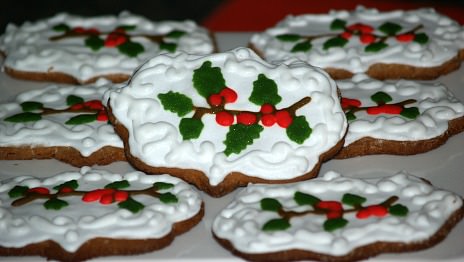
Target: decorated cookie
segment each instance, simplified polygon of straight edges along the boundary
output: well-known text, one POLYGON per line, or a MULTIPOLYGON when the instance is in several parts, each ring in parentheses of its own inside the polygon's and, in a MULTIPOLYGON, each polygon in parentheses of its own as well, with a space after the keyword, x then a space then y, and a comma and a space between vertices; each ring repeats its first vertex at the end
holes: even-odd
POLYGON ((80 261, 99 256, 139 254, 163 248, 171 243, 176 236, 189 230, 199 222, 203 215, 203 203, 198 192, 179 179, 167 175, 149 176, 139 171, 122 174, 116 174, 101 170, 95 170, 85 166, 79 171, 61 173, 41 180, 31 176, 22 176, 0 183, 0 256, 29 255, 37 255, 52 259, 64 261, 80 261))
POLYGON ((336 261, 351 261, 367 258, 381 253, 413 251, 430 247, 443 240, 456 224, 462 219, 464 212, 463 201, 460 196, 434 187, 422 179, 402 172, 395 175, 378 179, 364 179, 349 178, 331 171, 320 177, 308 181, 284 185, 251 185, 241 191, 236 197, 234 201, 218 214, 213 223, 212 231, 219 243, 237 255, 249 260, 270 261, 309 260, 336 261))
POLYGON ((346 119, 340 105, 335 83, 326 73, 305 63, 298 62, 287 65, 272 65, 265 62, 249 49, 239 48, 232 51, 205 56, 189 55, 185 53, 160 55, 148 61, 135 74, 128 85, 109 94, 110 119, 115 125, 117 133, 124 139, 127 158, 136 167, 148 173, 169 173, 182 178, 214 196, 220 196, 251 182, 270 183, 281 183, 307 179, 317 175, 321 162, 335 154, 342 145, 347 125, 346 119))
POLYGON ((345 145, 337 155, 338 159, 371 154, 386 154, 409 155, 425 152, 435 148, 446 142, 449 137, 464 130, 464 105, 444 86, 440 84, 425 83, 403 80, 392 82, 384 82, 372 79, 363 74, 359 74, 348 80, 338 80, 337 84, 341 92, 341 104, 349 122, 349 126, 345 141, 345 145))
POLYGON ((310 14, 295 16, 289 16, 272 28, 252 36, 249 44, 268 61, 282 60, 291 57, 297 58, 316 66, 324 68, 336 79, 347 78, 351 77, 353 73, 366 73, 372 77, 381 79, 392 78, 421 79, 432 79, 459 68, 461 61, 458 55, 464 55, 464 29, 460 24, 443 15, 437 13, 432 9, 421 9, 406 11, 399 10, 386 12, 359 7, 354 11, 332 11, 327 14, 310 14))
POLYGON ((6 73, 18 78, 40 81, 51 81, 71 83, 84 83, 93 82, 99 77, 105 77, 115 82, 122 82, 128 79, 136 67, 158 53, 169 53, 181 50, 191 53, 208 54, 215 50, 213 40, 207 30, 198 26, 192 21, 173 21, 153 22, 143 17, 134 15, 127 12, 123 12, 116 16, 106 16, 86 18, 63 13, 58 14, 50 18, 17 26, 9 24, 4 35, 0 37, 0 50, 6 56, 3 65, 6 73))
POLYGON ((19 94, 14 102, 0 104, 0 159, 8 160, 27 159, 45 159, 54 158, 75 166, 94 165, 94 164, 103 165, 116 161, 125 161, 123 143, 108 120, 106 108, 102 101, 104 93, 113 86, 103 79, 94 84, 82 86, 51 85, 41 89, 29 91, 19 94))

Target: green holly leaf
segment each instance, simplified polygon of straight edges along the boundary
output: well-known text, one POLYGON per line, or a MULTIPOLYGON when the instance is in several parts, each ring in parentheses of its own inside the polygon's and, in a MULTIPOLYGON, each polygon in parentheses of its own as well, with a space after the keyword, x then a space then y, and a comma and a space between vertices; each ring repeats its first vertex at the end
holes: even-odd
POLYGON ((194 109, 193 103, 191 99, 185 95, 177 92, 170 91, 167 93, 157 95, 164 109, 177 114, 180 117, 184 116, 190 112, 194 109))
POLYGON ((276 35, 276 38, 281 41, 286 42, 295 42, 301 39, 301 36, 297 34, 279 34, 281 35, 276 35))
POLYGON ((59 185, 55 186, 54 189, 59 191, 60 190, 65 187, 68 187, 73 189, 77 189, 79 185, 77 181, 78 180, 72 180, 68 181, 59 185))
POLYGON ((323 47, 324 50, 327 50, 333 47, 344 47, 348 42, 348 40, 344 38, 338 36, 336 37, 331 38, 324 42, 323 47))
POLYGON ((297 191, 294 195, 294 199, 298 205, 309 205, 313 206, 317 204, 317 203, 321 201, 320 199, 312 195, 304 193, 297 191))
POLYGON ((30 122, 37 121, 41 119, 42 119, 41 114, 37 113, 27 112, 22 112, 24 113, 19 113, 11 116, 4 119, 4 121, 17 123, 26 122, 30 122))
POLYGON ((29 187, 25 186, 21 186, 17 185, 11 189, 8 193, 9 197, 12 198, 16 198, 24 196, 29 189, 29 187))
POLYGON ((345 27, 347 22, 344 20, 338 19, 336 19, 331 23, 330 28, 332 30, 343 30, 345 27))
POLYGON ((265 223, 262 228, 263 231, 280 231, 288 229, 291 226, 288 220, 286 219, 281 218, 277 219, 273 219, 265 223))
POLYGON ((126 180, 122 180, 120 181, 116 181, 108 184, 103 188, 112 189, 119 189, 126 188, 130 187, 130 183, 126 180))
POLYGON ((157 189, 155 190, 165 190, 173 188, 175 186, 171 183, 161 182, 156 182, 152 185, 157 189))
POLYGON ((399 24, 388 22, 387 22, 383 24, 377 28, 382 32, 386 34, 386 35, 393 36, 395 35, 402 30, 402 26, 399 25, 399 24))
POLYGON ((104 46, 104 40, 100 38, 100 37, 96 35, 94 35, 87 37, 85 40, 85 45, 90 48, 94 51, 98 51, 100 49, 104 46))
POLYGON ((412 40, 420 44, 426 44, 429 40, 429 36, 428 38, 427 34, 423 33, 418 33, 417 35, 416 33, 414 40, 412 40))
POLYGON ((22 110, 26 112, 31 111, 38 110, 43 108, 43 104, 39 102, 28 101, 20 104, 22 108, 22 110))
POLYGON ((176 39, 181 37, 187 33, 187 32, 180 30, 174 30, 165 35, 166 37, 171 38, 176 38, 176 39))
POLYGON ((412 107, 408 108, 403 108, 403 109, 400 114, 402 116, 411 119, 416 119, 420 114, 419 109, 416 107, 412 107))
POLYGON ((173 53, 175 52, 177 48, 177 44, 175 43, 171 43, 161 42, 159 45, 160 50, 163 50, 173 53))
POLYGON ((329 219, 324 222, 323 227, 325 231, 331 232, 335 230, 343 227, 347 225, 348 221, 346 219, 342 218, 337 218, 333 219, 329 219))
POLYGON ((141 210, 145 207, 143 204, 130 197, 127 200, 122 202, 118 203, 118 207, 129 210, 130 212, 135 213, 139 212, 141 210))
POLYGON ((253 89, 251 94, 249 98, 249 101, 257 105, 269 104, 274 105, 278 104, 282 99, 278 94, 278 89, 277 85, 274 80, 268 78, 263 74, 259 74, 258 79, 253 82, 253 89))
POLYGON ((282 207, 281 203, 277 200, 272 198, 265 198, 260 201, 261 210, 268 211, 278 212, 282 207))
POLYGON ((84 102, 84 99, 82 97, 74 95, 70 95, 66 98, 66 102, 68 106, 73 106, 71 105, 79 104, 84 102))
POLYGON ((179 130, 183 138, 183 140, 186 140, 195 139, 199 137, 204 127, 204 125, 201 119, 193 118, 182 118, 179 124, 179 130))
POLYGON ((161 194, 159 196, 160 201, 166 204, 173 204, 178 202, 178 198, 173 194, 169 192, 161 194))
POLYGON ((130 57, 135 57, 139 54, 143 52, 144 52, 144 46, 139 43, 134 42, 130 41, 126 41, 126 42, 118 46, 117 47, 119 51, 120 52, 130 57))
POLYGON ((312 45, 310 41, 305 41, 303 42, 297 43, 291 50, 291 52, 295 53, 296 52, 305 52, 309 51, 312 47, 312 45))
POLYGON ((342 199, 342 203, 352 206, 359 206, 363 204, 367 199, 364 197, 358 195, 347 193, 343 195, 342 199))
POLYGON ((365 52, 378 52, 387 47, 389 45, 383 42, 377 42, 375 43, 370 44, 365 47, 365 52))
POLYGON ((67 24, 61 23, 57 25, 56 25, 51 29, 55 30, 53 31, 64 32, 70 31, 70 27, 67 24))
POLYGON ((135 30, 136 26, 137 25, 121 25, 116 28, 118 29, 122 29, 126 31, 130 31, 135 30))
POLYGON ((48 200, 43 204, 46 209, 48 210, 52 209, 53 210, 59 210, 69 205, 69 203, 65 201, 54 197, 48 200))
POLYGON ((352 121, 356 119, 356 117, 354 113, 350 111, 348 112, 345 113, 345 114, 348 121, 352 121))
POLYGON ((405 216, 407 215, 409 211, 407 207, 403 205, 399 204, 397 204, 390 207, 389 208, 389 212, 391 215, 398 216, 405 216))
POLYGON ((307 121, 305 117, 306 116, 298 116, 293 119, 293 120, 291 124, 287 127, 286 132, 286 133, 290 140, 294 141, 298 144, 302 144, 306 139, 310 137, 312 130, 307 121))
POLYGON ((224 153, 228 156, 233 153, 239 154, 243 150, 249 145, 253 144, 253 140, 259 138, 260 134, 264 128, 260 125, 256 124, 250 125, 237 124, 230 126, 229 131, 226 136, 226 140, 223 142, 226 146, 224 153))
POLYGON ((218 94, 226 85, 221 70, 221 68, 217 67, 212 67, 212 63, 209 61, 205 61, 198 69, 194 70, 193 79, 193 83, 194 87, 200 95, 207 99, 213 94, 218 94))
POLYGON ((96 121, 97 117, 97 114, 82 114, 70 118, 70 119, 65 122, 65 124, 70 125, 77 125, 89 123, 96 121))
POLYGON ((393 100, 391 96, 384 92, 380 91, 378 92, 377 92, 371 96, 371 100, 375 102, 376 104, 381 105, 385 104, 392 101, 393 100))

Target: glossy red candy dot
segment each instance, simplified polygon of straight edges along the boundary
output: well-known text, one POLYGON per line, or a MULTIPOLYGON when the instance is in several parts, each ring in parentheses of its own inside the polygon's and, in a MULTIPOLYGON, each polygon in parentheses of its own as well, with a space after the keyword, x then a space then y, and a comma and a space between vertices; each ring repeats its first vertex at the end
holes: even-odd
POLYGON ((105 122, 108 121, 108 116, 106 110, 100 110, 97 114, 97 121, 105 122))
POLYGON ((233 124, 234 120, 234 116, 230 113, 226 111, 221 111, 217 113, 216 114, 216 122, 220 125, 225 126, 229 126, 233 124))
POLYGON ((106 194, 112 194, 114 191, 114 189, 95 189, 97 190, 93 190, 86 193, 82 196, 82 201, 87 202, 93 202, 99 200, 100 200, 101 197, 106 194))
POLYGON ((357 31, 366 34, 366 33, 370 33, 374 31, 374 28, 372 26, 360 23, 356 23, 356 24, 351 25, 346 28, 351 31, 357 31))
POLYGON ((351 38, 352 37, 352 33, 347 31, 343 32, 340 36, 340 37, 345 39, 347 40, 351 38))
POLYGON ((129 196, 129 193, 126 191, 116 191, 114 194, 114 200, 118 202, 122 202, 127 200, 129 196))
POLYGON ((208 99, 209 104, 213 106, 219 106, 223 103, 223 99, 221 95, 217 94, 212 94, 208 99))
POLYGON ((76 27, 72 29, 72 32, 79 34, 82 34, 86 32, 86 30, 82 27, 76 27))
POLYGON ((262 115, 261 120, 262 125, 268 127, 269 127, 275 124, 277 120, 275 115, 271 114, 264 114, 266 115, 262 115))
POLYGON ((382 113, 387 114, 399 114, 402 112, 403 108, 402 106, 398 105, 394 105, 384 104, 386 105, 382 105, 374 107, 367 108, 366 112, 369 114, 373 115, 382 114, 382 113))
POLYGON ((280 110, 282 111, 277 111, 275 115, 276 117, 276 121, 279 126, 283 128, 287 128, 292 123, 293 119, 289 112, 284 110, 280 110))
POLYGON ((345 109, 353 107, 360 107, 361 105, 361 101, 357 99, 353 99, 347 98, 342 97, 341 100, 341 106, 344 110, 345 109))
POLYGON ((100 199, 99 202, 104 205, 108 205, 114 202, 114 194, 112 193, 106 193, 108 194, 103 194, 100 199))
POLYGON ((99 100, 89 100, 91 101, 84 102, 84 106, 88 108, 96 110, 100 110, 104 109, 104 107, 101 101, 99 100))
POLYGON ((316 206, 317 208, 330 210, 333 211, 341 211, 343 208, 341 203, 337 201, 321 201, 316 204, 316 206))
POLYGON ((104 45, 107 47, 116 47, 124 43, 128 40, 127 36, 123 34, 113 32, 109 34, 105 40, 104 45))
POLYGON ((255 123, 256 123, 257 117, 254 113, 246 112, 242 112, 237 115, 237 123, 243 124, 246 125, 251 125, 255 123))
POLYGON ((396 36, 397 41, 402 42, 410 42, 414 40, 415 39, 415 35, 411 33, 404 33, 406 34, 401 34, 396 36))
POLYGON ((334 219, 342 217, 342 211, 330 211, 326 213, 327 220, 328 219, 334 219))
POLYGON ((356 217, 359 219, 366 219, 372 216, 378 217, 382 217, 388 214, 388 210, 386 207, 379 205, 372 205, 360 210, 356 213, 356 217))
POLYGON ((374 35, 370 34, 361 34, 359 38, 360 38, 361 43, 365 44, 369 44, 374 42, 376 39, 376 37, 374 35))
POLYGON ((226 87, 220 91, 219 95, 223 97, 226 103, 232 103, 236 101, 238 97, 237 93, 232 89, 227 87, 226 87))
POLYGON ((35 193, 43 195, 48 195, 49 193, 49 189, 44 187, 33 187, 35 188, 30 188, 28 191, 28 192, 35 193))
POLYGON ((270 104, 266 104, 268 103, 264 104, 263 104, 260 109, 260 112, 264 114, 269 114, 274 112, 275 110, 274 106, 270 104))
POLYGON ((80 103, 78 103, 73 105, 69 108, 72 110, 80 110, 84 108, 84 104, 80 103))
POLYGON ((69 193, 74 191, 74 189, 70 187, 66 186, 65 187, 61 187, 59 191, 61 193, 69 193))

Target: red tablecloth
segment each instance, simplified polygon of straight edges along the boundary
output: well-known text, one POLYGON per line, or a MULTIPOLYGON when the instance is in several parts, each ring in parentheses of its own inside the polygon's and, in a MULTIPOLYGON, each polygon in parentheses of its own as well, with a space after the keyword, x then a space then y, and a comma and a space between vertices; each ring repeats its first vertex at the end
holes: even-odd
POLYGON ((424 7, 429 7, 434 8, 439 12, 444 14, 464 24, 464 3, 459 4, 457 0, 451 1, 436 1, 389 0, 387 1, 373 0, 274 0, 227 0, 201 23, 212 31, 260 31, 272 26, 289 14, 320 13, 326 13, 330 10, 335 9, 345 9, 350 10, 354 9, 359 5, 363 5, 366 7, 374 7, 382 11, 400 9, 414 9, 424 7))

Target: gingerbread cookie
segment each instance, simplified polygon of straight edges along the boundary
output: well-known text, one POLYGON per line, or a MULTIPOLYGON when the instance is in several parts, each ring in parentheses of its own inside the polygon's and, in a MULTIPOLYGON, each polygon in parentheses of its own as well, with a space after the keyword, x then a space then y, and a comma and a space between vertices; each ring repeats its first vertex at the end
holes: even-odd
POLYGON ((441 242, 464 215, 463 199, 458 195, 434 187, 422 179, 402 172, 392 176, 374 179, 359 179, 345 177, 335 172, 329 171, 322 177, 303 182, 285 185, 251 185, 241 191, 230 205, 220 212, 213 222, 212 232, 220 244, 235 254, 248 260, 263 261, 315 260, 328 261, 350 261, 364 259, 383 253, 413 251, 427 248, 441 242))
POLYGON ((300 59, 316 66, 324 68, 336 79, 349 78, 355 73, 366 73, 372 77, 380 79, 394 78, 417 79, 432 79, 459 68, 461 61, 460 57, 464 52, 464 28, 458 23, 432 9, 421 9, 405 11, 401 10, 381 12, 376 9, 367 9, 362 6, 353 11, 332 11, 327 14, 310 14, 295 16, 288 16, 274 27, 252 36, 250 46, 269 61, 277 61, 291 57, 300 59))
POLYGON ((175 55, 160 55, 150 60, 137 71, 127 86, 109 93, 110 118, 125 144, 126 156, 134 166, 148 173, 168 173, 186 180, 213 196, 220 196, 249 183, 284 183, 307 179, 317 175, 321 162, 328 159, 336 153, 342 145, 347 126, 346 119, 340 106, 335 83, 326 73, 305 63, 297 62, 287 65, 271 65, 262 60, 250 49, 240 48, 231 51, 205 56, 199 56, 182 53, 175 55))
POLYGON ((102 78, 94 84, 83 86, 67 86, 51 85, 41 89, 29 91, 19 94, 14 102, 0 104, 0 159, 9 160, 44 159, 54 158, 75 166, 94 165, 105 165, 117 161, 124 161, 125 157, 123 147, 123 143, 108 120, 106 108, 102 102, 103 94, 113 86, 102 78))
POLYGON ((198 26, 192 21, 171 21, 153 22, 143 17, 126 12, 122 12, 117 16, 104 16, 87 18, 63 13, 58 14, 53 17, 17 26, 9 24, 4 35, 0 37, 0 50, 6 56, 4 62, 4 71, 10 75, 18 78, 39 81, 51 81, 78 84, 93 82, 99 77, 105 77, 115 82, 122 82, 128 79, 136 67, 156 54, 167 52, 175 52, 181 50, 192 53, 203 54, 212 53, 215 49, 214 40, 206 29, 198 26))
POLYGON ((179 179, 166 175, 150 176, 138 171, 122 174, 116 174, 101 170, 95 170, 84 166, 80 171, 62 173, 43 179, 27 176, 18 177, 0 184, 0 256, 12 256, 37 255, 52 259, 64 261, 80 261, 101 256, 138 254, 160 249, 170 244, 176 236, 189 230, 200 221, 204 213, 203 203, 198 192, 179 179))
POLYGON ((338 80, 337 84, 341 92, 341 104, 346 114, 349 124, 344 146, 336 157, 343 158, 374 154, 410 155, 429 151, 445 143, 450 136, 464 131, 464 105, 444 86, 440 84, 425 83, 403 80, 392 82, 384 82, 370 78, 363 74, 359 74, 348 80, 338 80))

